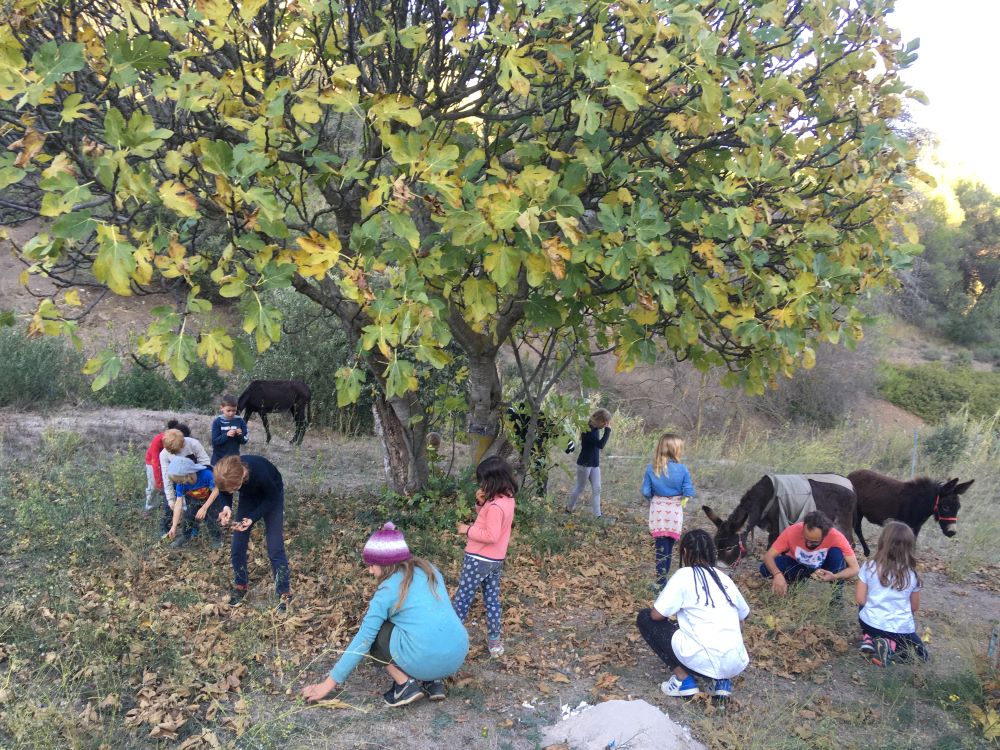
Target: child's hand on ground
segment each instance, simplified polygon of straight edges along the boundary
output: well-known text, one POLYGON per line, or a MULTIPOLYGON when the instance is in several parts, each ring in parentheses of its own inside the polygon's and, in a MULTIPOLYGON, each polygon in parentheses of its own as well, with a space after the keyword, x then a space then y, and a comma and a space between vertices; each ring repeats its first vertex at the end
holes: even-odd
POLYGON ((305 687, 301 690, 301 695, 306 701, 311 703, 321 700, 330 692, 337 687, 337 683, 329 677, 322 682, 309 685, 305 687))
POLYGON ((458 523, 456 526, 457 533, 461 535, 467 535, 470 527, 468 524, 458 523))
POLYGON ((245 518, 237 522, 232 525, 232 530, 235 532, 243 532, 247 530, 251 527, 252 523, 251 519, 245 518))
POLYGON ((175 538, 177 531, 177 526, 173 524, 167 532, 167 537, 172 540, 175 538))
POLYGON ((219 521, 220 525, 225 526, 229 524, 231 517, 231 508, 227 506, 222 509, 219 515, 219 521))

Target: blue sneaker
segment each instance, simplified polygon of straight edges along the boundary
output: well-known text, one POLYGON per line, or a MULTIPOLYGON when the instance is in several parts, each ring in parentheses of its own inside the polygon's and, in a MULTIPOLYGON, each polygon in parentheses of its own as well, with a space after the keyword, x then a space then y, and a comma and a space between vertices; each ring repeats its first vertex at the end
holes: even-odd
POLYGON ((672 697, 684 697, 697 695, 700 691, 693 676, 689 675, 682 681, 675 676, 671 676, 669 680, 661 684, 661 691, 666 695, 672 697))
POLYGON ((713 696, 720 697, 729 697, 732 692, 732 684, 730 679, 716 679, 711 693, 713 696))

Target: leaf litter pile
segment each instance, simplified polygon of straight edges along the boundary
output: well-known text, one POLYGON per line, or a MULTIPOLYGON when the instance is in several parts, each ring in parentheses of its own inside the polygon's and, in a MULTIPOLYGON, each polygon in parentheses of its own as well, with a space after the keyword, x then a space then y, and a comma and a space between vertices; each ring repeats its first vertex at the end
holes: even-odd
MULTIPOLYGON (((384 710, 377 692, 365 687, 385 682, 372 666, 362 665, 346 687, 315 708, 297 699, 300 687, 322 677, 354 634, 375 586, 360 560, 360 548, 375 524, 359 524, 349 504, 303 497, 285 525, 295 598, 288 614, 276 614, 270 567, 259 531, 252 535, 250 563, 251 595, 244 606, 232 608, 226 604, 231 571, 227 549, 212 552, 203 538, 176 552, 150 542, 154 520, 130 520, 129 533, 106 526, 99 536, 105 553, 102 559, 52 564, 56 583, 32 589, 28 582, 5 594, 0 635, 0 729, 19 741, 41 747, 97 736, 107 738, 100 748, 160 739, 185 750, 249 745, 257 725, 311 711, 335 709, 355 717, 384 710), (331 529, 318 538, 315 528, 331 529)), ((483 692, 487 709, 510 701, 509 689, 481 676, 495 673, 523 699, 559 697, 570 687, 589 702, 631 698, 621 684, 624 675, 640 666, 655 675, 667 675, 634 628, 635 613, 652 602, 652 546, 643 527, 625 522, 605 529, 585 519, 565 524, 568 551, 551 555, 530 550, 515 534, 502 583, 506 656, 489 660, 480 602, 475 603, 468 623, 472 647, 465 667, 451 682, 452 688, 473 686, 483 692)), ((791 679, 807 675, 816 683, 826 678, 818 667, 850 652, 853 633, 819 618, 766 613, 767 585, 748 570, 737 578, 754 611, 744 630, 753 668, 791 679)), ((446 532, 436 536, 436 549, 412 548, 441 567, 451 590, 457 579, 463 540, 446 532)), ((736 699, 733 711, 749 710, 736 699)), ((644 688, 658 696, 655 681, 644 688)), ((722 736, 713 746, 731 746, 722 736)))

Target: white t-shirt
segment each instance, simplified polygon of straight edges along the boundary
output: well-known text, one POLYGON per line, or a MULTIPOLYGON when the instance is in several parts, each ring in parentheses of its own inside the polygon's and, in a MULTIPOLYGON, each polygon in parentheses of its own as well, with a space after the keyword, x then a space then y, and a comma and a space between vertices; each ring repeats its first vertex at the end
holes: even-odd
POLYGON ((671 643, 674 653, 686 668, 714 679, 732 678, 743 671, 750 661, 743 642, 740 621, 747 617, 750 610, 744 598, 736 586, 726 574, 716 569, 718 577, 735 607, 731 605, 710 575, 705 573, 711 602, 706 602, 706 593, 696 582, 694 567, 684 567, 674 573, 654 603, 654 608, 664 616, 677 615, 679 630, 673 635, 671 643))
POLYGON ((868 561, 860 568, 859 579, 867 585, 867 600, 858 615, 866 624, 889 633, 902 634, 910 634, 915 632, 916 627, 910 601, 911 594, 920 589, 915 573, 910 570, 910 578, 906 587, 902 590, 885 587, 881 584, 874 561, 868 561))

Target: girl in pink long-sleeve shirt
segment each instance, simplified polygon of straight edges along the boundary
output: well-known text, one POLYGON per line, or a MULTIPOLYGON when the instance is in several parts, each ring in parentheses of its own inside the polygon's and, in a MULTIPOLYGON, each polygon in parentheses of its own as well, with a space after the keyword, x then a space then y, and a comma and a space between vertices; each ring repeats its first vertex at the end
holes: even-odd
POLYGON ((479 464, 475 473, 480 486, 476 493, 477 517, 472 526, 462 523, 457 524, 457 532, 468 537, 458 585, 452 604, 464 624, 477 590, 482 589, 487 621, 487 642, 491 656, 498 657, 504 653, 501 637, 500 577, 510 538, 515 505, 516 481, 510 466, 503 458, 489 457, 479 464))

